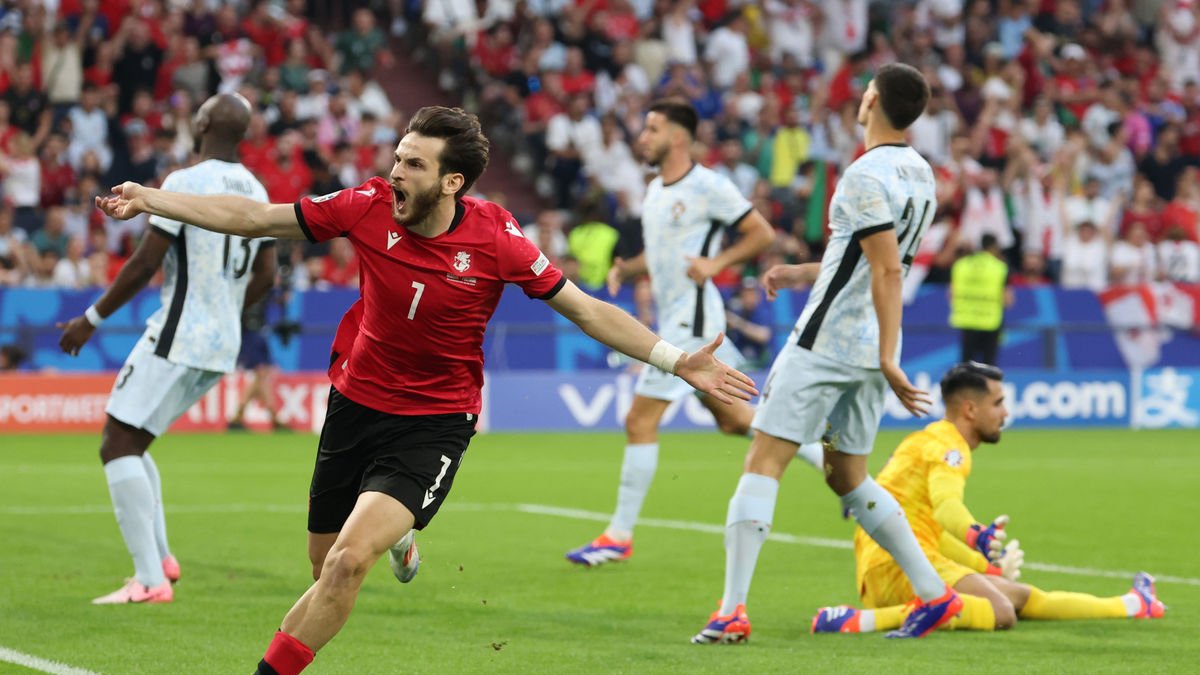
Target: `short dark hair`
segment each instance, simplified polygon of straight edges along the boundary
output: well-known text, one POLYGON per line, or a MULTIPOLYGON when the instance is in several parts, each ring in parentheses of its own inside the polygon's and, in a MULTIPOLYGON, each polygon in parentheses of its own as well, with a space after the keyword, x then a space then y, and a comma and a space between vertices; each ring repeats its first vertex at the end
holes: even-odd
POLYGON ((942 398, 944 402, 964 392, 986 393, 988 389, 988 380, 1003 382, 1003 371, 997 367, 973 361, 968 361, 953 366, 943 377, 940 384, 942 398))
POLYGON ((874 77, 875 87, 878 92, 883 112, 896 130, 905 130, 925 111, 930 95, 930 88, 923 75, 914 67, 900 63, 886 64, 878 70, 874 77))
POLYGON ((667 120, 682 127, 694 138, 697 132, 699 118, 695 108, 685 100, 672 98, 660 100, 650 106, 649 111, 663 115, 667 120))
POLYGON ((981 238, 981 250, 988 250, 995 246, 997 246, 999 242, 997 236, 991 233, 985 233, 981 238))
POLYGON ((445 145, 438 158, 441 176, 450 173, 462 173, 465 182, 455 196, 462 197, 473 185, 486 168, 489 160, 490 143, 482 131, 478 117, 461 109, 441 106, 428 106, 417 110, 408 123, 406 133, 416 133, 423 136, 444 139, 445 145))

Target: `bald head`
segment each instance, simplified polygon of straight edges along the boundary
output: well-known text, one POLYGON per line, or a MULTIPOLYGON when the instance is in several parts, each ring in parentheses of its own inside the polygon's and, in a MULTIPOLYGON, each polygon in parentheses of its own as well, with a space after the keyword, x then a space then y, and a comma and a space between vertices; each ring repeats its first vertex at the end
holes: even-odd
POLYGON ((248 100, 238 93, 214 95, 203 103, 196 115, 195 124, 197 135, 201 141, 208 139, 220 144, 237 144, 244 138, 252 115, 252 109, 248 100))

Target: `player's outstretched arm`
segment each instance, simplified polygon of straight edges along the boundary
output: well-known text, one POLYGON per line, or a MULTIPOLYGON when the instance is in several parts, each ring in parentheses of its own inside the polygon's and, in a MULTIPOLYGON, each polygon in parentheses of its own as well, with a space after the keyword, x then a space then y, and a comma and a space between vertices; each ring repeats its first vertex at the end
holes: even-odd
POLYGON ((777 299, 779 290, 796 288, 813 285, 820 272, 820 262, 799 264, 782 264, 773 266, 763 275, 762 282, 767 294, 768 299, 772 301, 777 299))
POLYGON ((576 324, 590 337, 622 353, 679 376, 699 391, 706 393, 725 403, 732 403, 734 399, 748 400, 758 393, 749 377, 717 359, 713 353, 724 337, 719 335, 712 343, 694 353, 688 354, 664 341, 619 307, 589 296, 569 281, 554 297, 547 301, 552 308, 576 324))
POLYGON ((290 239, 307 239, 297 219, 293 204, 268 204, 233 195, 197 195, 149 188, 133 182, 125 182, 112 188, 113 196, 96 198, 96 206, 112 217, 126 221, 141 212, 183 222, 216 232, 252 238, 267 237, 290 239))
POLYGON ((149 228, 131 257, 122 267, 113 283, 85 313, 66 322, 57 323, 56 327, 63 330, 59 343, 61 350, 75 357, 102 320, 116 311, 147 285, 159 268, 174 239, 153 228, 149 228))
POLYGON ((924 416, 933 402, 928 394, 912 385, 896 360, 903 306, 902 292, 903 275, 895 232, 889 227, 863 237, 859 241, 871 270, 871 293, 879 327, 880 368, 894 392, 907 410, 915 416, 924 416))

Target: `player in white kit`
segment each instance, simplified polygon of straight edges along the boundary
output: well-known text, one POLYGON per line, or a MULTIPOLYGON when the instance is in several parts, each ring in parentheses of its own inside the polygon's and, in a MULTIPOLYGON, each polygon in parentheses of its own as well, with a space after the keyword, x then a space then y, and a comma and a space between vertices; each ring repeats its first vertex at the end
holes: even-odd
MULTIPOLYGON (((76 356, 101 322, 131 299, 163 266, 162 307, 147 320, 147 328, 118 373, 108 405, 100 452, 118 524, 134 563, 135 576, 117 591, 93 600, 94 604, 157 603, 173 601, 172 583, 179 579, 180 567, 167 546, 160 477, 147 447, 225 374, 234 370, 240 344, 242 306, 263 296, 275 281, 274 241, 221 235, 174 220, 152 217, 138 248, 106 292, 83 314, 58 327, 65 328, 59 344, 64 351, 76 356)), ((251 115, 250 103, 238 94, 223 94, 209 99, 200 108, 195 118, 200 163, 171 173, 163 182, 164 190, 202 194, 236 194, 266 202, 266 190, 238 160, 237 148, 245 134, 251 115)))
MULTIPOLYGON (((865 127, 866 153, 844 170, 830 205, 830 238, 813 288, 788 342, 772 364, 752 425, 755 432, 742 475, 727 511, 725 588, 721 604, 702 631, 691 639, 698 644, 743 642, 751 633, 745 605, 757 557, 771 527, 780 479, 800 443, 823 440, 826 481, 857 521, 903 568, 920 600, 901 627, 889 637, 921 637, 957 614, 963 604, 925 557, 897 501, 868 475, 867 466, 889 385, 910 412, 924 415, 930 402, 927 394, 915 388, 899 366, 903 278, 936 211, 935 178, 929 163, 905 143, 905 129, 924 112, 930 88, 918 70, 900 63, 881 67, 863 95, 857 121, 865 127)), ((809 278, 810 266, 773 267, 764 278, 769 292, 809 278)))
MULTIPOLYGON (((660 336, 685 350, 694 351, 726 330, 723 298, 711 278, 729 266, 753 259, 773 242, 774 230, 728 178, 692 161, 691 152, 699 117, 686 101, 664 100, 651 105, 638 141, 643 157, 661 172, 649 185, 643 202, 642 223, 645 250, 632 261, 615 260, 608 278, 609 291, 614 295, 624 280, 649 273, 660 336), (721 249, 725 229, 736 230, 740 238, 732 247, 721 249)), ((616 509, 609 526, 601 536, 565 555, 570 562, 590 566, 628 559, 632 554, 632 532, 658 463, 658 426, 669 405, 694 391, 681 378, 648 366, 641 371, 625 424, 627 437, 616 509)), ((726 405, 707 396, 700 400, 712 412, 722 432, 743 435, 748 432, 754 409, 741 399, 726 405)), ((743 357, 728 339, 715 352, 720 359, 738 369, 743 365, 743 357)))

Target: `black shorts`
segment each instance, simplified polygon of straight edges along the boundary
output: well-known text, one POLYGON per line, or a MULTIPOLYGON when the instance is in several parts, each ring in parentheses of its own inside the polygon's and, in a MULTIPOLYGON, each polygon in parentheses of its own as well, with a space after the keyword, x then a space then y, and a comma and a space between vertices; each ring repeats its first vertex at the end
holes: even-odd
POLYGON ((396 499, 415 515, 415 529, 423 529, 437 512, 449 491, 463 455, 475 430, 477 416, 464 413, 404 416, 380 412, 352 401, 331 387, 326 417, 322 431, 310 490, 308 531, 319 534, 339 532, 351 513, 360 493, 368 491, 382 492, 396 499))
POLYGON ((273 365, 267 338, 261 331, 253 330, 243 330, 241 346, 238 358, 238 365, 244 369, 252 370, 264 365, 273 365))

